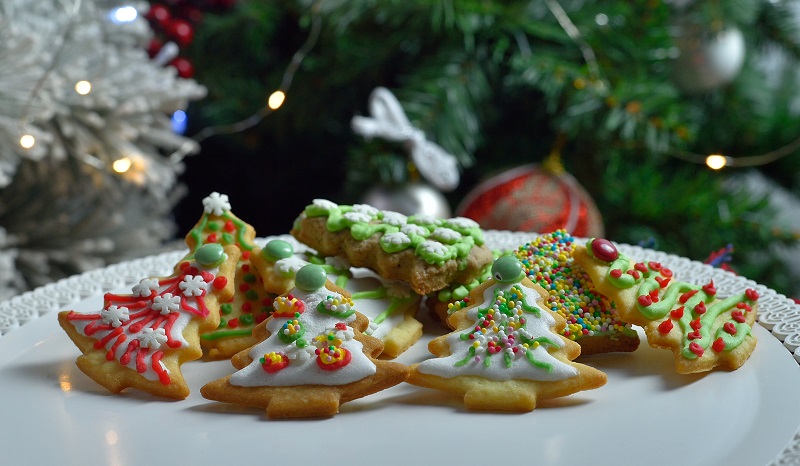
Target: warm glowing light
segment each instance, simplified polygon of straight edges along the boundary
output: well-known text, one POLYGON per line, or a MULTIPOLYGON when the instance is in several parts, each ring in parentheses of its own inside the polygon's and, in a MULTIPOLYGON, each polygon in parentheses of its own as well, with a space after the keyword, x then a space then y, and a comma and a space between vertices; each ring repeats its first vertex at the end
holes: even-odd
POLYGON ((80 81, 78 81, 75 85, 75 90, 78 94, 82 95, 86 95, 90 93, 92 88, 91 82, 84 80, 80 81))
POLYGON ((268 101, 268 105, 270 109, 275 110, 279 108, 283 103, 286 97, 284 92, 280 91, 274 91, 269 97, 268 101))
POLYGON ((133 162, 129 157, 123 157, 115 161, 114 160, 112 167, 115 172, 120 173, 124 173, 128 171, 132 166, 133 162))
POLYGON ((35 144, 35 139, 32 135, 28 134, 22 135, 19 142, 22 148, 28 149, 32 148, 35 144))
POLYGON ((727 159, 725 156, 717 154, 711 154, 706 159, 706 163, 708 167, 714 170, 719 170, 727 165, 727 159))

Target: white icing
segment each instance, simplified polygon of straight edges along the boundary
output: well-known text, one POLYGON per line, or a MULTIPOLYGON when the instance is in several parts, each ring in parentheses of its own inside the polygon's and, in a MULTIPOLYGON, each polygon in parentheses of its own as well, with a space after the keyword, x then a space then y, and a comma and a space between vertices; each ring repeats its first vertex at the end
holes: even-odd
POLYGON ((475 221, 471 219, 463 217, 456 217, 447 220, 446 223, 451 225, 457 228, 464 229, 470 229, 479 227, 479 224, 475 221))
MULTIPOLYGON (((377 369, 375 365, 363 352, 363 345, 355 339, 343 340, 340 347, 348 350, 352 354, 350 363, 339 369, 330 371, 319 368, 315 357, 302 358, 301 353, 309 354, 307 348, 299 348, 295 343, 287 344, 280 339, 279 331, 288 318, 270 318, 266 324, 271 336, 253 347, 249 353, 254 362, 231 375, 230 384, 249 387, 264 386, 288 386, 312 384, 325 385, 341 385, 357 381, 376 373, 377 369), (267 373, 262 367, 260 360, 264 355, 272 352, 286 354, 290 361, 288 366, 275 373, 267 373)), ((342 298, 338 294, 324 288, 310 293, 296 288, 291 291, 292 295, 306 304, 305 311, 297 318, 305 327, 304 340, 311 342, 318 335, 325 334, 339 322, 349 324, 355 320, 355 314, 342 319, 316 311, 316 305, 329 296, 342 298)))
POLYGON ((381 237, 381 241, 388 243, 386 244, 402 245, 406 245, 411 243, 411 238, 403 232, 395 232, 386 234, 381 237))
POLYGON ((413 215, 411 220, 413 223, 427 225, 441 225, 441 220, 434 215, 423 213, 413 215))
POLYGON ((343 214, 343 218, 351 222, 358 223, 368 223, 372 220, 371 216, 365 213, 361 212, 352 211, 343 214))
POLYGON ((324 210, 329 211, 336 209, 338 206, 337 204, 325 199, 314 199, 312 202, 313 205, 324 210))
MULTIPOLYGON (((473 357, 463 366, 457 368, 456 363, 469 357, 469 347, 477 340, 483 348, 488 338, 478 334, 474 340, 462 340, 460 334, 469 332, 469 328, 450 333, 445 339, 452 353, 448 356, 423 361, 417 368, 423 373, 449 378, 461 375, 474 375, 496 380, 524 379, 542 381, 554 381, 567 379, 578 375, 578 371, 572 366, 557 359, 548 352, 549 345, 544 344, 532 349, 528 349, 536 360, 553 366, 550 370, 533 366, 521 351, 515 354, 510 367, 506 366, 501 353, 490 356, 479 353, 480 361, 473 357), (486 357, 491 357, 491 363, 487 368, 484 363, 486 357)), ((524 293, 525 304, 539 308, 540 318, 531 313, 524 313, 526 321, 525 329, 518 333, 533 338, 543 336, 556 343, 557 348, 562 348, 564 344, 560 337, 552 331, 555 321, 551 314, 538 305, 538 293, 525 287, 521 287, 524 293)), ((483 303, 468 310, 467 315, 472 321, 477 323, 479 310, 492 306, 496 290, 508 291, 513 285, 497 283, 484 291, 483 303)), ((498 315, 498 320, 509 318, 498 315)), ((500 337, 504 336, 501 332, 500 337)))
POLYGON ((400 231, 405 234, 409 236, 415 235, 420 236, 429 236, 429 231, 425 228, 421 226, 413 224, 407 224, 402 226, 400 231))
POLYGON ((210 195, 203 199, 202 203, 203 203, 205 213, 212 214, 219 216, 225 212, 231 210, 231 204, 229 203, 229 199, 227 195, 216 192, 212 192, 210 195))
POLYGON ((135 296, 144 297, 149 297, 158 287, 158 280, 154 278, 144 278, 137 284, 132 287, 132 291, 135 296))
POLYGON ((423 250, 428 253, 437 255, 442 256, 447 256, 449 253, 449 249, 443 244, 437 241, 430 240, 426 240, 418 246, 423 250))
POLYGON ((166 332, 163 328, 144 328, 136 337, 140 342, 140 347, 154 349, 159 349, 168 339, 166 332))
POLYGON ((295 255, 291 257, 286 258, 276 261, 274 265, 274 269, 280 274, 287 277, 292 276, 297 273, 299 269, 308 264, 309 263, 301 259, 295 255))
POLYGON ((187 275, 179 285, 179 289, 183 290, 183 294, 188 297, 193 296, 201 296, 207 291, 208 285, 201 275, 196 275, 198 276, 187 275))
POLYGON ((398 227, 404 226, 407 222, 407 217, 401 213, 390 211, 382 211, 383 217, 382 221, 387 224, 398 227))
POLYGON ((431 236, 432 238, 448 243, 452 243, 457 241, 461 239, 462 235, 456 231, 449 228, 442 227, 438 227, 432 232, 431 236))
POLYGON ((167 315, 173 312, 176 312, 180 310, 181 299, 180 296, 174 296, 170 293, 166 293, 162 295, 154 297, 151 308, 157 311, 162 315, 167 315))
POLYGON ((123 322, 127 322, 129 319, 129 308, 122 306, 111 305, 107 308, 100 311, 102 321, 107 324, 111 325, 115 328, 120 326, 123 322))
POLYGON ((353 204, 352 207, 352 211, 355 212, 366 214, 369 218, 373 218, 377 217, 380 211, 376 208, 370 205, 364 204, 353 204))

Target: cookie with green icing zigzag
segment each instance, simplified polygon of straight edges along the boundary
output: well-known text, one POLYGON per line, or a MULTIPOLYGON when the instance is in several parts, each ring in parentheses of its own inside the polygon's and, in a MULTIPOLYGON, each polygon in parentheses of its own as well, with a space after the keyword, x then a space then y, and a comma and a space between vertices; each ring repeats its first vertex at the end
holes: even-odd
POLYGON ((185 239, 191 253, 201 245, 215 243, 225 246, 230 245, 237 247, 241 252, 240 258, 236 265, 234 279, 234 295, 226 302, 222 303, 220 309, 221 317, 218 327, 201 335, 201 343, 207 358, 214 359, 230 358, 234 354, 254 344, 256 340, 251 336, 253 327, 267 318, 272 310, 272 301, 277 294, 271 294, 264 289, 261 275, 251 262, 252 253, 257 247, 254 241, 256 233, 253 227, 233 214, 227 195, 214 192, 203 199, 204 212, 193 228, 186 234, 185 239))
POLYGON ((467 409, 521 412, 533 410, 540 400, 565 396, 581 391, 601 387, 606 383, 606 374, 589 366, 572 362, 580 353, 580 345, 558 334, 567 325, 563 317, 548 310, 544 303, 547 293, 528 279, 520 263, 513 256, 503 256, 493 263, 492 278, 470 292, 470 305, 449 316, 450 324, 456 331, 432 340, 429 344, 429 350, 438 357, 411 366, 408 383, 453 393, 462 396, 467 409))
POLYGON ((365 333, 380 339, 385 345, 381 357, 394 358, 401 354, 422 336, 422 325, 415 317, 421 298, 403 282, 385 280, 369 269, 352 267, 346 260, 338 257, 319 257, 313 250, 286 234, 269 240, 263 248, 256 248, 251 256, 252 263, 264 279, 264 287, 274 293, 285 294, 295 286, 295 277, 298 270, 309 263, 320 265, 326 271, 328 278, 338 286, 350 292, 358 311, 369 319, 369 325, 365 333))
POLYGON ((758 294, 754 289, 748 288, 733 296, 719 297, 713 282, 699 285, 678 281, 670 269, 657 262, 636 262, 619 251, 613 243, 604 239, 594 239, 576 248, 574 255, 577 262, 589 273, 596 288, 614 301, 620 316, 625 321, 644 327, 649 346, 673 350, 677 373, 707 372, 715 368, 734 370, 744 364, 756 346, 756 338, 751 332, 756 320, 758 294))
POLYGON ((491 250, 485 246, 483 232, 475 221, 464 218, 441 219, 428 215, 418 214, 409 217, 396 212, 381 210, 368 205, 341 206, 326 200, 316 199, 296 219, 291 234, 301 242, 306 244, 324 256, 343 256, 354 266, 370 268, 386 279, 405 281, 421 296, 443 289, 454 282, 469 283, 480 274, 481 269, 493 259, 491 250))

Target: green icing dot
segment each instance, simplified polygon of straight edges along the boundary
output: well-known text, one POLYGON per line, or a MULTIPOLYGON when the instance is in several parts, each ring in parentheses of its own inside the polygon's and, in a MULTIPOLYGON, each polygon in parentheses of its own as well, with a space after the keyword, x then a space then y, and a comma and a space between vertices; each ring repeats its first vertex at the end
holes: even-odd
POLYGON ((504 283, 515 283, 521 281, 525 274, 521 263, 514 256, 502 256, 495 261, 492 267, 492 277, 499 282, 504 283))
POLYGON ((249 284, 256 283, 257 279, 257 277, 256 275, 251 273, 246 273, 243 278, 246 283, 251 283, 249 284))
POLYGON ((245 293, 245 297, 249 300, 252 301, 256 301, 259 297, 257 291, 253 290, 249 290, 245 293))
POLYGON ((271 262, 275 262, 281 259, 289 258, 294 254, 293 247, 291 244, 285 241, 276 239, 269 241, 261 251, 263 257, 271 262))
POLYGON ((220 309, 221 313, 227 315, 231 313, 232 311, 232 305, 228 303, 220 305, 220 309))
POLYGON ((218 231, 221 227, 219 223, 215 222, 210 222, 207 224, 207 228, 212 231, 218 231))
POLYGON ((252 325, 254 321, 254 317, 250 314, 245 314, 241 316, 240 315, 239 320, 240 324, 247 326, 252 325))
POLYGON ((201 266, 209 268, 219 266, 225 259, 224 251, 222 246, 216 243, 208 243, 199 247, 195 253, 195 259, 201 266))
POLYGON ((320 289, 324 286, 327 279, 325 271, 321 266, 313 264, 308 264, 299 269, 295 278, 296 287, 304 291, 315 291, 320 289))
POLYGON ((220 323, 218 327, 220 329, 225 328, 227 325, 227 320, 223 318, 221 318, 220 321, 220 323))

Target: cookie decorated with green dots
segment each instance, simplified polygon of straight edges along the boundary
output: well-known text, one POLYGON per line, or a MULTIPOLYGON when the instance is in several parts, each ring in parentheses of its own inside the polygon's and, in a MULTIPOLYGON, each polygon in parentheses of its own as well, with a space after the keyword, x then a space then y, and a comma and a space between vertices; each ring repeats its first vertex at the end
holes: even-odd
POLYGON ((226 359, 255 343, 252 333, 254 326, 267 318, 272 310, 272 300, 277 295, 264 290, 262 278, 258 270, 251 262, 256 245, 254 241, 256 233, 253 227, 236 216, 231 211, 231 205, 227 195, 213 192, 202 201, 204 210, 202 215, 194 227, 186 234, 185 240, 191 252, 205 244, 233 245, 241 251, 240 258, 236 265, 233 283, 235 294, 226 302, 221 303, 220 310, 221 317, 217 327, 201 334, 201 344, 208 359, 226 359))
POLYGON ((729 296, 720 296, 713 282, 696 284, 680 281, 668 267, 653 261, 637 261, 620 252, 613 242, 598 237, 575 249, 575 259, 589 273, 596 288, 613 300, 621 318, 644 328, 650 346, 673 351, 676 371, 682 373, 706 372, 716 368, 734 370, 744 364, 756 346, 756 339, 751 330, 756 320, 758 293, 749 287, 729 296))
POLYGON ((580 353, 580 345, 560 335, 566 323, 563 317, 550 311, 544 303, 547 293, 528 279, 520 263, 513 256, 502 256, 494 262, 491 278, 470 292, 470 304, 451 315, 448 319, 455 331, 430 341, 428 348, 436 357, 411 366, 408 383, 460 395, 467 409, 521 412, 533 410, 541 400, 566 396, 580 391, 602 387, 606 382, 606 374, 596 369, 573 361, 580 353))

